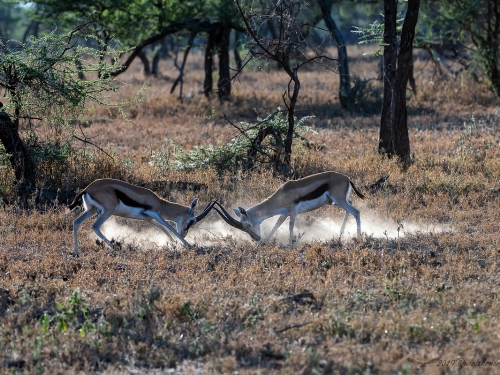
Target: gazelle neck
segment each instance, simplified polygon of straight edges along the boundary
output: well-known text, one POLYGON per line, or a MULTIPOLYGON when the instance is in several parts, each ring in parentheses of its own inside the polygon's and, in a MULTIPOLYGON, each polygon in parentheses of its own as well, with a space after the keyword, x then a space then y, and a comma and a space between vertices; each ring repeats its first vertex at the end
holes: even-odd
POLYGON ((255 205, 247 210, 250 217, 257 218, 262 222, 263 221, 274 216, 281 214, 280 210, 276 209, 275 205, 272 204, 268 198, 260 203, 255 205))
POLYGON ((172 219, 185 213, 189 208, 189 207, 181 205, 176 203, 170 202, 162 198, 160 198, 161 212, 162 216, 168 218, 172 218, 172 219))

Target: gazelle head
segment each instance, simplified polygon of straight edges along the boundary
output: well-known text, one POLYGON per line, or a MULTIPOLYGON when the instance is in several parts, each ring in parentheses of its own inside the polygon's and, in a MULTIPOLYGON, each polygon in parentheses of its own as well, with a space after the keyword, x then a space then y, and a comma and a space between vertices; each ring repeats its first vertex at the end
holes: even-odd
POLYGON ((214 205, 216 201, 212 201, 208 203, 202 212, 197 216, 194 215, 195 208, 198 202, 197 198, 192 201, 192 202, 188 210, 186 215, 182 215, 177 222, 177 230, 180 235, 185 238, 190 228, 200 221, 210 212, 214 205))
POLYGON ((257 241, 261 241, 261 228, 260 226, 261 220, 258 218, 251 217, 247 211, 241 207, 238 207, 238 209, 234 209, 235 214, 240 218, 240 221, 235 220, 224 208, 224 207, 217 202, 214 202, 215 205, 216 203, 223 212, 219 211, 215 206, 214 208, 225 221, 232 226, 243 231, 247 233, 251 236, 253 240, 257 241))

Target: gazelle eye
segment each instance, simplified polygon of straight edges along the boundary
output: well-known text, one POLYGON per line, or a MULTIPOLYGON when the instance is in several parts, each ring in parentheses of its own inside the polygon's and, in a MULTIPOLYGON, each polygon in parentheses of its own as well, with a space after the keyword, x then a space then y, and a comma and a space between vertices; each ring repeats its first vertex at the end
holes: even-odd
POLYGON ((187 224, 186 229, 187 230, 189 230, 191 226, 192 226, 196 223, 196 219, 190 219, 187 224))

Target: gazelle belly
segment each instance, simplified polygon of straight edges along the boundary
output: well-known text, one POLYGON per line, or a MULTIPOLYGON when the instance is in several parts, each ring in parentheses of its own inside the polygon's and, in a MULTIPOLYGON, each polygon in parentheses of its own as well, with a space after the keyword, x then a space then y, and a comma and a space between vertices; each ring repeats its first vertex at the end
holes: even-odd
POLYGON ((125 205, 123 202, 119 201, 119 204, 117 205, 113 214, 114 215, 127 218, 142 219, 143 219, 147 216, 144 215, 144 208, 140 207, 133 207, 125 205))
POLYGON ((328 192, 326 192, 319 197, 311 200, 307 200, 299 202, 296 207, 296 213, 298 214, 314 210, 319 208, 327 204, 331 204, 332 202, 328 196, 328 192))

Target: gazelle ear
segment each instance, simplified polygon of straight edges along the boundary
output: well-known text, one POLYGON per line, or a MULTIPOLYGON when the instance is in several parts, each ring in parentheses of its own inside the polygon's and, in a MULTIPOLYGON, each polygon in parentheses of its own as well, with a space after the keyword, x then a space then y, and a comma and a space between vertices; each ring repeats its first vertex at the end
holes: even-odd
POLYGON ((240 218, 243 216, 248 216, 246 210, 244 208, 240 207, 237 208, 239 209, 234 209, 235 214, 240 218))
POLYGON ((190 215, 194 213, 194 210, 198 202, 198 198, 196 198, 192 201, 191 206, 188 212, 190 215))

